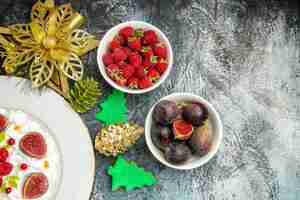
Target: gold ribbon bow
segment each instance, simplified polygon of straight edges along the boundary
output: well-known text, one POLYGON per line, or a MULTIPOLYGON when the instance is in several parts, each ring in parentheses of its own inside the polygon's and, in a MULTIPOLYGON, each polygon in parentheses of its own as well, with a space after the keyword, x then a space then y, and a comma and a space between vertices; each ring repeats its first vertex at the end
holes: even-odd
POLYGON ((29 77, 33 83, 33 87, 39 87, 45 84, 49 85, 61 93, 65 93, 68 88, 61 88, 58 90, 57 86, 63 82, 67 83, 67 78, 77 81, 82 79, 84 67, 79 57, 85 54, 89 51, 97 47, 99 42, 94 36, 83 30, 77 29, 84 23, 85 18, 77 12, 73 10, 70 4, 64 4, 56 7, 54 0, 46 0, 45 2, 39 1, 32 6, 31 21, 29 24, 17 24, 6 27, 0 27, 0 57, 4 58, 3 67, 8 74, 13 74, 21 66, 25 65, 29 66, 29 77))

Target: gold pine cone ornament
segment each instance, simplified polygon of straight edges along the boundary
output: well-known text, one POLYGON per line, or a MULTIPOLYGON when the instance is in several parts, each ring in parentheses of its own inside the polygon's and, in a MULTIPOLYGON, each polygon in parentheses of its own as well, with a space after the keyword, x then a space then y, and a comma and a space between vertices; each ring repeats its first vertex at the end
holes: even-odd
POLYGON ((136 143, 136 142, 144 132, 144 128, 136 124, 132 123, 127 123, 125 124, 120 124, 110 125, 105 127, 101 129, 95 140, 95 147, 98 152, 107 156, 116 156, 119 154, 125 153, 130 147, 136 143))

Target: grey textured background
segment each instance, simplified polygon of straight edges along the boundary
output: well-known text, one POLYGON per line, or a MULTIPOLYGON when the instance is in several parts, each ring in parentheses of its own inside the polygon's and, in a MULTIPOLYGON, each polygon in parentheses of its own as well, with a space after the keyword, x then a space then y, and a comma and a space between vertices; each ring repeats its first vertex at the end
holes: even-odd
MULTIPOLYGON (((178 171, 167 168, 159 164, 148 150, 143 139, 125 155, 156 174, 160 183, 155 187, 145 188, 131 192, 110 192, 110 179, 106 174, 107 166, 114 160, 97 154, 96 178, 91 200, 123 200, 127 199, 146 200, 158 199, 169 200, 300 200, 300 100, 299 5, 296 1, 284 0, 280 1, 270 0, 131 0, 71 0, 73 6, 88 18, 86 29, 100 37, 112 26, 122 21, 131 20, 142 20, 152 23, 162 29, 170 39, 175 52, 175 62, 173 71, 165 83, 158 89, 146 95, 127 96, 131 119, 143 124, 148 110, 157 99, 173 92, 191 92, 202 96, 210 100, 220 113, 224 124, 224 139, 218 154, 206 165, 198 169, 187 171, 178 171)), ((33 0, 0 0, 0 25, 28 21, 33 0)), ((96 53, 94 52, 84 58, 88 74, 92 75, 103 83, 107 95, 112 89, 102 80, 96 64, 96 53)), ((93 139, 100 127, 94 119, 96 109, 82 116, 89 128, 93 139)), ((56 1, 62 3, 67 1, 56 1)))

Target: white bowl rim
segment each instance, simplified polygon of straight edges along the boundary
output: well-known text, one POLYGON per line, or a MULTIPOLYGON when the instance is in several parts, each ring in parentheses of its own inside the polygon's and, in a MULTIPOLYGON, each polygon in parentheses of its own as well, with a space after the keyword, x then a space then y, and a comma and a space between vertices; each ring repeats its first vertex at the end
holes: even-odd
POLYGON ((146 143, 149 149, 155 158, 163 164, 171 168, 177 169, 180 170, 188 170, 192 169, 197 168, 205 164, 214 157, 218 150, 220 146, 223 136, 223 127, 222 122, 218 113, 211 103, 210 104, 207 100, 200 96, 190 93, 172 93, 162 98, 155 103, 150 109, 146 118, 145 125, 145 135, 146 143), (180 165, 176 165, 169 162, 164 158, 160 158, 157 154, 156 151, 161 151, 152 143, 151 132, 152 113, 154 108, 160 101, 164 100, 168 100, 174 97, 184 97, 196 99, 198 101, 205 104, 211 111, 211 114, 213 114, 215 118, 216 127, 218 127, 217 131, 218 133, 218 137, 213 139, 215 139, 215 143, 214 148, 213 148, 209 151, 208 156, 199 157, 199 161, 197 162, 189 163, 185 163, 180 165))
POLYGON ((126 93, 133 94, 140 94, 149 92, 155 89, 161 85, 166 79, 169 75, 171 71, 171 69, 173 65, 173 51, 170 42, 166 36, 160 29, 153 25, 149 23, 142 21, 126 21, 115 26, 108 30, 100 41, 99 44, 97 51, 97 61, 98 67, 104 79, 113 87, 117 89, 126 93), (132 89, 120 86, 110 79, 106 73, 105 68, 100 55, 100 50, 106 48, 108 42, 107 37, 109 37, 116 30, 120 30, 121 27, 124 27, 129 25, 133 26, 137 24, 142 25, 149 28, 149 29, 153 30, 165 41, 169 54, 169 61, 167 70, 165 71, 163 75, 160 79, 158 79, 160 80, 150 87, 145 89, 132 89))

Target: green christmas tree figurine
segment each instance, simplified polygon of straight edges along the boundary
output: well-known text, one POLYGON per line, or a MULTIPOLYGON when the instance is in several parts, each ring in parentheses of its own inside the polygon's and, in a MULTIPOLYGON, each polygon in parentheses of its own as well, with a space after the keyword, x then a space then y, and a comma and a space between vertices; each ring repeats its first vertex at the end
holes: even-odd
POLYGON ((101 111, 99 111, 96 115, 96 119, 107 125, 123 123, 127 123, 128 121, 128 117, 127 112, 128 112, 126 104, 126 100, 124 95, 125 94, 120 91, 116 90, 114 90, 112 94, 107 98, 105 102, 101 103, 100 106, 101 111))
POLYGON ((126 161, 122 156, 118 156, 118 157, 114 165, 115 166, 110 166, 108 170, 108 174, 112 176, 112 191, 115 191, 121 187, 124 187, 126 191, 129 191, 136 188, 140 188, 146 186, 150 186, 156 184, 157 182, 156 178, 154 177, 152 173, 146 171, 142 168, 137 166, 137 164, 131 161, 131 162, 126 161))

